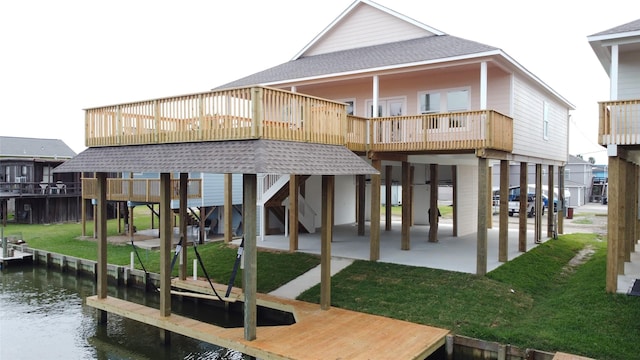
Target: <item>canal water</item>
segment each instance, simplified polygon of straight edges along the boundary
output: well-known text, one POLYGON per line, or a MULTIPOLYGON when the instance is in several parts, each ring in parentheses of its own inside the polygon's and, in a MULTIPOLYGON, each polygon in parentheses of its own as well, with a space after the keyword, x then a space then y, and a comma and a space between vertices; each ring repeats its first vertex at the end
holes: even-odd
MULTIPOLYGON (((109 314, 106 326, 98 326, 96 318, 96 310, 84 304, 83 299, 96 293, 96 283, 90 278, 48 269, 41 266, 24 265, 8 267, 0 272, 0 359, 200 359, 242 359, 242 354, 175 334, 171 334, 171 345, 161 344, 158 329, 135 321, 109 314)), ((156 307, 158 302, 157 295, 139 289, 109 287, 109 295, 156 307)), ((210 315, 200 307, 198 316, 206 317, 210 315)), ((189 308, 188 303, 176 306, 189 308)))

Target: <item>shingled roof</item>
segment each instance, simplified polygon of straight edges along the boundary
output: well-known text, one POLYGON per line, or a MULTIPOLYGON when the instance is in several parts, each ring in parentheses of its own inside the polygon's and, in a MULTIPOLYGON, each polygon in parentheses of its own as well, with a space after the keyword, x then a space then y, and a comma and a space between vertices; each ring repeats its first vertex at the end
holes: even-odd
POLYGON ((299 58, 226 84, 213 90, 251 85, 267 85, 274 82, 327 75, 361 71, 392 66, 413 65, 417 63, 448 59, 455 57, 465 56, 499 50, 498 48, 467 40, 449 35, 435 35, 408 40, 317 55, 299 58))
POLYGON ((69 159, 77 154, 61 140, 57 139, 28 138, 24 137, 16 137, 0 136, 0 157, 7 158, 30 158, 53 159, 69 159))
POLYGON ((309 143, 266 140, 243 140, 216 142, 199 142, 141 145, 88 148, 72 159, 68 160, 53 171, 58 172, 188 172, 250 174, 266 173, 275 174, 334 175, 372 174, 379 173, 373 167, 343 146, 309 143))
POLYGON ((605 35, 618 34, 630 32, 640 31, 640 19, 638 19, 612 28, 595 34, 591 35, 592 37, 605 35))

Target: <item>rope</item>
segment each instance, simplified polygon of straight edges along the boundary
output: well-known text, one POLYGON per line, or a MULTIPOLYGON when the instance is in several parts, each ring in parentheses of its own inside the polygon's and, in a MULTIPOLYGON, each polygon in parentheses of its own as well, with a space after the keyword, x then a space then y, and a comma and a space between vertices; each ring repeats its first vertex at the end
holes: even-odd
POLYGON ((235 260, 234 265, 225 296, 229 297, 230 294, 232 289, 239 266, 241 258, 242 258, 244 242, 244 235, 241 242, 241 243, 237 251, 237 255, 235 260))
POLYGON ((194 250, 199 263, 210 286, 213 292, 219 299, 219 300, 224 301, 222 297, 218 294, 214 287, 212 282, 211 281, 209 276, 203 263, 200 255, 197 249, 196 240, 195 238, 193 242, 194 244, 194 250))
POLYGON ((132 235, 130 239, 131 240, 131 244, 137 257, 140 264, 145 274, 145 283, 147 288, 151 288, 156 292, 158 292, 158 290, 155 286, 151 286, 149 282, 149 274, 145 267, 134 243, 134 240, 132 235))

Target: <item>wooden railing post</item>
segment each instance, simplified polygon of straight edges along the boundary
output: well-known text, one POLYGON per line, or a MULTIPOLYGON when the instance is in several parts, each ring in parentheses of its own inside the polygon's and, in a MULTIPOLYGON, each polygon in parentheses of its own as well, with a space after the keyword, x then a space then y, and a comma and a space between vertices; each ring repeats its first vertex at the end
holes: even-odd
POLYGON ((153 101, 154 122, 155 123, 154 130, 154 142, 159 144, 160 140, 160 132, 159 134, 160 128, 160 116, 159 105, 157 100, 153 101))
POLYGON ((262 125, 263 127, 264 109, 264 103, 263 105, 264 95, 263 88, 259 87, 254 87, 251 89, 252 111, 252 116, 251 137, 255 139, 263 137, 263 132, 262 125))

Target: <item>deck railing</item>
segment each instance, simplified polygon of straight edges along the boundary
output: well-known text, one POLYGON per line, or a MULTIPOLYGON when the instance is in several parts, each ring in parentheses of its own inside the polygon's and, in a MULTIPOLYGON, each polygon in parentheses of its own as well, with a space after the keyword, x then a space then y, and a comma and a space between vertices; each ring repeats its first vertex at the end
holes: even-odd
POLYGON ((261 138, 294 141, 317 142, 329 144, 344 144, 346 117, 345 105, 336 102, 276 89, 260 87, 252 87, 210 92, 117 105, 88 109, 85 114, 86 132, 86 143, 88 147, 104 146, 246 139, 256 139, 261 138))
POLYGON ((371 149, 378 151, 409 151, 432 150, 462 150, 487 148, 512 152, 513 144, 513 123, 511 118, 491 110, 427 114, 411 116, 371 118, 370 139, 371 149))
MULTIPOLYGON (((107 200, 117 201, 160 202, 160 179, 133 179, 109 178, 107 181, 107 200)), ((94 178, 82 178, 82 196, 86 199, 93 199, 97 198, 97 180, 94 178)), ((187 198, 202 198, 201 187, 201 179, 188 179, 187 188, 187 198)), ((171 200, 179 200, 179 193, 180 179, 171 179, 171 200)))
POLYGON ((90 147, 103 146, 248 139, 267 139, 343 145, 356 152, 364 152, 369 150, 386 151, 469 150, 484 148, 507 151, 511 151, 513 146, 513 128, 512 119, 494 111, 488 110, 368 119, 354 116, 347 116, 345 104, 287 91, 263 87, 250 87, 210 92, 88 109, 86 111, 86 145, 90 147))
POLYGON ((599 135, 598 140, 600 145, 618 144, 619 145, 631 145, 640 144, 640 99, 629 100, 609 101, 599 102, 599 135))
POLYGON ((30 195, 39 196, 62 195, 60 196, 75 195, 80 195, 81 191, 79 182, 60 182, 62 181, 50 183, 44 182, 0 182, 0 197, 6 197, 25 196, 30 195))

